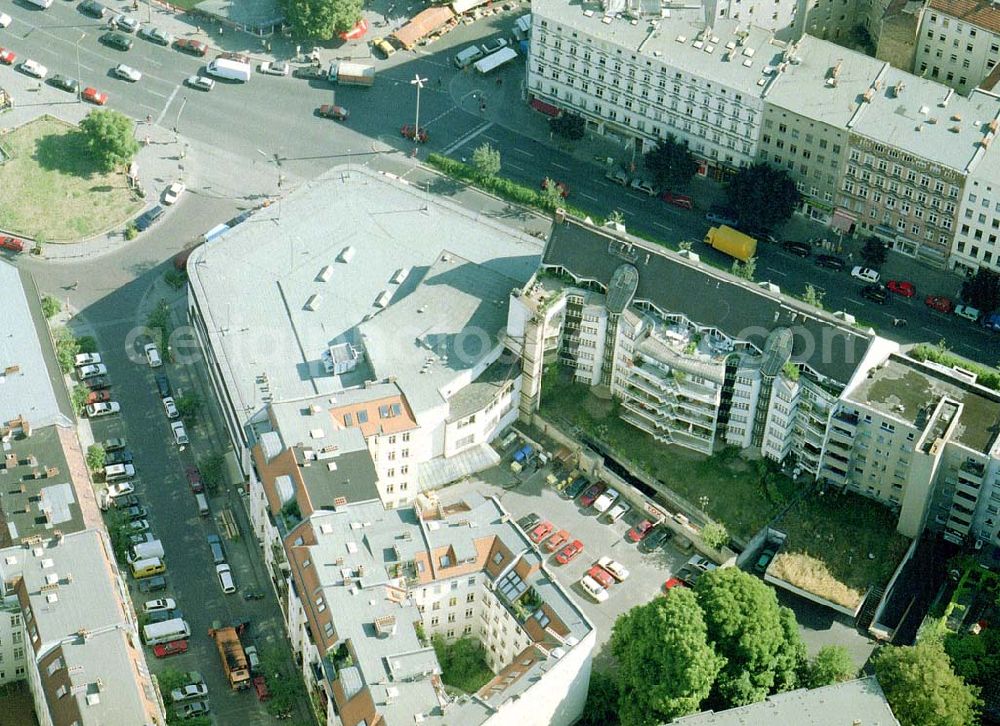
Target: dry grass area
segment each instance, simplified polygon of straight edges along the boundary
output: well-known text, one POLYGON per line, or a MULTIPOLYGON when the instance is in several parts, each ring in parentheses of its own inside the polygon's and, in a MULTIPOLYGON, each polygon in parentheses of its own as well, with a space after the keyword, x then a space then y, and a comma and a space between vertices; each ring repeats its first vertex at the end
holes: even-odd
POLYGON ((895 532, 896 516, 887 509, 855 494, 829 492, 810 496, 796 503, 775 527, 789 534, 788 538, 767 572, 802 589, 852 609, 859 605, 868 589, 873 586, 885 586, 900 563, 911 540, 895 532))
POLYGON ((0 165, 0 229, 16 235, 53 242, 74 241, 94 235, 121 223, 141 208, 142 202, 132 197, 123 174, 101 172, 88 153, 83 135, 77 127, 49 116, 42 116, 0 137, 0 143, 6 161, 0 165))

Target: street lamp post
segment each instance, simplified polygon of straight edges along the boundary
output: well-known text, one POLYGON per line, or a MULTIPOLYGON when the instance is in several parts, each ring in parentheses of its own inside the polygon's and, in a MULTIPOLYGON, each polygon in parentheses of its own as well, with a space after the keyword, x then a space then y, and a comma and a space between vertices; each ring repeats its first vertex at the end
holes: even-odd
POLYGON ((429 79, 420 77, 417 73, 414 79, 410 81, 411 85, 416 85, 416 109, 414 129, 414 140, 415 144, 419 144, 419 124, 420 102, 420 92, 424 84, 429 79))
POLYGON ((81 33, 81 36, 75 45, 77 66, 77 99, 78 103, 82 103, 82 81, 81 72, 80 49, 80 44, 86 37, 86 33, 81 33))

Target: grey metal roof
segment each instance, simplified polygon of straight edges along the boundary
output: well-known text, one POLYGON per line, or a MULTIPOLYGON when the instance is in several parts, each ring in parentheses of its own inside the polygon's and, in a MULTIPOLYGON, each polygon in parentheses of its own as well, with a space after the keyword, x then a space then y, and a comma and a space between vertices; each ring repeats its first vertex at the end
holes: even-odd
POLYGON ((663 312, 682 313, 699 325, 717 328, 732 338, 749 341, 761 350, 769 333, 776 327, 789 328, 793 334, 792 360, 805 363, 819 374, 845 386, 871 343, 871 338, 860 330, 844 325, 830 316, 804 307, 758 286, 748 284, 713 268, 691 262, 663 248, 617 237, 598 229, 569 220, 563 224, 555 225, 543 258, 543 266, 563 269, 582 282, 592 281, 606 288, 624 253, 633 258, 640 275, 635 302, 648 302, 663 312))
POLYGON ((720 712, 708 711, 675 719, 672 723, 687 726, 774 726, 780 724, 807 724, 811 726, 843 726, 847 724, 862 724, 866 726, 900 726, 895 717, 875 676, 868 677, 811 690, 801 689, 769 696, 765 701, 720 712))
POLYGON ((0 259, 0 307, 3 311, 0 346, 0 421, 7 421, 23 414, 35 429, 53 424, 72 426, 74 421, 60 371, 48 339, 48 327, 40 308, 38 292, 29 274, 0 259))

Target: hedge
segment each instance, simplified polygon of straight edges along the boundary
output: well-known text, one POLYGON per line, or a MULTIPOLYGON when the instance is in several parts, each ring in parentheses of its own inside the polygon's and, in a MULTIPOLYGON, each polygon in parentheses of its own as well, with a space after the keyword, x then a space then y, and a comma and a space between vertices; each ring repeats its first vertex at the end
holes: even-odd
POLYGON ((908 353, 910 357, 922 362, 927 360, 950 368, 956 366, 972 372, 977 376, 977 383, 993 390, 1000 391, 1000 371, 959 357, 946 350, 925 343, 921 343, 913 347, 908 353))

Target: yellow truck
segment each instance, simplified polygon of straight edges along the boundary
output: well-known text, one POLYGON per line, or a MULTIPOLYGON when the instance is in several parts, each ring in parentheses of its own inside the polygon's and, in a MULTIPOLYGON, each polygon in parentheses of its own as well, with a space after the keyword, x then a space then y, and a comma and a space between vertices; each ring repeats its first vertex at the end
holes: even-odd
POLYGON ((728 226, 711 227, 705 236, 705 243, 722 252, 744 262, 755 256, 758 240, 728 226))

